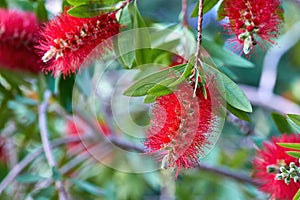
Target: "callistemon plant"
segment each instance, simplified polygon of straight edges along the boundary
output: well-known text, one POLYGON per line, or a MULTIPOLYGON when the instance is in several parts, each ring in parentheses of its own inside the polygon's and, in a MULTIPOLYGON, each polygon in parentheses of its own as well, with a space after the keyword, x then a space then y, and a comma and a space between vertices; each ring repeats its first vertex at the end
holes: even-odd
POLYGON ((258 151, 256 156, 253 161, 254 173, 254 177, 260 185, 260 190, 266 193, 270 194, 272 199, 291 200, 297 192, 300 187, 300 165, 299 160, 290 156, 285 152, 289 149, 280 146, 276 143, 300 143, 300 134, 292 134, 288 135, 283 135, 279 137, 273 137, 270 141, 264 142, 263 147, 258 151))
POLYGON ((235 34, 236 38, 233 40, 237 42, 236 48, 240 49, 241 46, 244 53, 249 54, 252 48, 256 45, 262 42, 274 43, 273 39, 277 38, 279 30, 279 26, 282 21, 282 10, 279 5, 281 4, 279 0, 224 0, 224 15, 229 18, 229 23, 224 25, 230 34, 235 34))
POLYGON ((106 42, 97 52, 99 57, 108 50, 112 48, 112 43, 106 40, 119 33, 120 24, 116 20, 115 13, 105 13, 95 17, 89 18, 79 18, 71 16, 66 13, 62 13, 53 20, 47 23, 43 30, 41 32, 40 44, 36 47, 39 53, 42 57, 42 61, 46 63, 45 72, 51 71, 56 76, 60 74, 67 75, 71 73, 75 73, 81 66, 89 54, 101 43, 106 42))
POLYGON ((17 70, 36 72, 40 71, 39 56, 35 53, 34 49, 34 45, 37 44, 37 33, 39 29, 39 23, 36 17, 33 13, 21 11, 0 9, 0 66, 10 69, 17 70))
POLYGON ((199 157, 205 153, 205 149, 209 146, 212 145, 210 140, 213 136, 214 127, 216 118, 215 112, 213 110, 213 98, 211 92, 208 87, 205 87, 207 96, 204 95, 203 90, 199 87, 196 92, 196 96, 194 97, 193 85, 185 82, 179 85, 176 91, 168 95, 157 98, 152 110, 152 116, 150 122, 150 126, 147 131, 145 145, 147 149, 150 153, 157 153, 162 163, 162 168, 166 168, 173 167, 177 168, 177 176, 181 167, 185 168, 189 168, 197 166, 199 157))

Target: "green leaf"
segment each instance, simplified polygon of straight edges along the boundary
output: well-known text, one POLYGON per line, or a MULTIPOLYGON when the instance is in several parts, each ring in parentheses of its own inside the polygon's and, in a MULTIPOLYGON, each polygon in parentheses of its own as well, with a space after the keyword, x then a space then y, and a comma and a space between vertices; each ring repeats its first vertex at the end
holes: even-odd
POLYGON ((36 10, 36 15, 38 19, 42 22, 44 22, 48 21, 48 15, 47 11, 45 7, 45 3, 44 0, 38 0, 38 4, 36 10))
POLYGON ((288 118, 293 121, 296 125, 300 127, 300 116, 295 114, 287 114, 288 118))
MULTIPOLYGON (((240 87, 224 74, 217 70, 223 82, 225 91, 225 94, 221 93, 221 94, 228 104, 235 108, 245 112, 252 112, 252 107, 248 99, 244 93, 240 88, 240 87)), ((208 64, 202 63, 206 65, 208 64)))
POLYGON ((195 56, 193 56, 189 61, 185 68, 184 72, 180 77, 180 78, 176 80, 176 81, 171 84, 170 83, 170 87, 173 87, 180 84, 182 82, 192 74, 192 69, 194 68, 195 62, 195 56))
POLYGON ((93 17, 98 15, 102 12, 109 12, 115 9, 114 7, 107 6, 103 6, 103 4, 87 4, 83 5, 80 5, 72 8, 68 10, 68 14, 69 14, 72 16, 78 17, 85 18, 93 17))
POLYGON ((170 68, 157 72, 150 74, 140 79, 131 85, 123 94, 127 96, 142 96, 147 95, 148 90, 150 89, 159 82, 169 77, 171 73, 173 73, 177 71, 183 70, 186 65, 187 64, 180 64, 182 65, 178 65, 172 68, 170 68))
POLYGON ((167 79, 166 79, 162 81, 155 85, 147 91, 147 93, 153 96, 156 96, 157 97, 166 95, 172 93, 172 89, 171 86, 168 86, 172 83, 175 83, 173 82, 179 79, 175 78, 169 78, 167 79))
POLYGON ((15 179, 20 183, 35 183, 45 179, 45 177, 42 177, 38 175, 34 174, 24 174, 19 176, 15 179))
POLYGON ((245 68, 250 68, 254 67, 254 64, 246 59, 226 49, 212 41, 206 38, 203 38, 202 46, 209 52, 212 57, 219 60, 220 62, 219 64, 221 65, 225 65, 229 66, 245 68))
POLYGON ((7 1, 5 0, 0 0, 0 7, 5 8, 9 7, 8 6, 7 1))
POLYGON ((295 158, 299 159, 300 157, 300 152, 294 151, 286 151, 287 154, 295 158))
POLYGON ((225 18, 225 10, 224 9, 225 1, 223 0, 217 12, 217 20, 221 20, 225 18))
POLYGON ((277 143, 277 145, 287 148, 295 150, 300 150, 300 143, 277 143))
POLYGON ((249 115, 248 113, 241 110, 235 108, 228 104, 227 105, 227 110, 231 113, 237 117, 242 120, 247 121, 249 122, 250 120, 249 115))
POLYGON ((70 113, 72 113, 72 99, 73 89, 75 81, 75 75, 71 75, 71 76, 65 78, 61 78, 59 82, 59 101, 62 106, 70 113))
POLYGON ((281 114, 273 112, 274 113, 271 113, 272 118, 276 125, 278 129, 281 133, 292 133, 293 131, 288 121, 285 116, 282 116, 281 114))
POLYGON ((151 53, 151 42, 148 30, 146 25, 137 7, 136 0, 134 4, 130 4, 128 8, 130 12, 133 16, 133 26, 135 29, 131 31, 133 31, 135 46, 135 57, 137 66, 143 65, 144 64, 151 63, 152 58, 151 53))
POLYGON ((293 198, 293 200, 299 200, 300 198, 300 189, 299 189, 293 198))
MULTIPOLYGON (((204 0, 203 10, 203 14, 207 13, 210 9, 211 9, 217 4, 219 0, 206 0, 205 2, 204 0)), ((198 17, 199 5, 199 1, 198 1, 193 10, 191 14, 191 18, 193 18, 198 17)))
POLYGON ((90 193, 91 194, 98 196, 102 196, 106 194, 104 190, 103 189, 98 187, 95 185, 88 182, 79 180, 71 179, 71 180, 74 184, 75 185, 85 191, 90 193))
POLYGON ((156 98, 156 96, 151 95, 147 95, 144 100, 144 103, 147 104, 155 102, 156 98))
POLYGON ((67 0, 68 3, 74 6, 78 6, 88 4, 95 4, 99 3, 99 0, 67 0))

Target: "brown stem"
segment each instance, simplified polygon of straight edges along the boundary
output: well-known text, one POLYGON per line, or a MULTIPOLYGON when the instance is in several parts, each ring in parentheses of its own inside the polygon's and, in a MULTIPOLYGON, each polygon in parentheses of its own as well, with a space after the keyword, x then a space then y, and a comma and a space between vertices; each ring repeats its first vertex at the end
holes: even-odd
POLYGON ((203 14, 203 10, 204 0, 199 0, 199 6, 198 17, 197 34, 198 32, 197 37, 197 47, 195 63, 195 68, 200 67, 201 70, 201 67, 202 69, 200 60, 201 54, 201 50, 202 34, 202 30, 203 14))
POLYGON ((181 12, 182 16, 182 25, 185 27, 189 26, 188 25, 187 18, 187 0, 182 0, 182 8, 181 12))

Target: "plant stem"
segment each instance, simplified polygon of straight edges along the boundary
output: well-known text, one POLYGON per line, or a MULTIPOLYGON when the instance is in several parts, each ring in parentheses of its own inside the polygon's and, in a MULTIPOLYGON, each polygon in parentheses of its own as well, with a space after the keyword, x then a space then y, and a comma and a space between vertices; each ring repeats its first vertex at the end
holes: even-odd
MULTIPOLYGON (((197 47, 195 63, 195 68, 199 67, 201 70, 201 67, 202 69, 200 60, 201 54, 201 50, 202 34, 202 30, 203 14, 203 10, 204 0, 199 0, 199 7, 198 16, 197 33, 198 33, 197 36, 197 47)), ((196 76, 195 78, 197 78, 196 76)))
MULTIPOLYGON (((44 94, 44 100, 39 107, 39 123, 40 133, 42 141, 43 149, 44 150, 47 161, 52 170, 57 167, 57 165, 52 152, 49 139, 48 137, 47 124, 46 116, 46 112, 48 105, 49 100, 51 96, 51 92, 47 90, 46 90, 44 94)), ((62 181, 58 180, 56 180, 55 184, 59 194, 59 199, 62 200, 68 200, 70 199, 68 194, 63 185, 62 181)))
MULTIPOLYGON (((3 180, 1 181, 0 186, 0 194, 3 192, 6 187, 12 183, 15 179, 23 170, 25 168, 36 158, 43 153, 43 147, 41 147, 36 150, 28 155, 21 161, 13 167, 3 180)), ((72 137, 68 138, 65 138, 54 140, 50 145, 51 148, 55 148, 61 145, 72 142, 76 142, 81 141, 81 138, 77 137, 72 137)))
POLYGON ((189 26, 188 25, 187 18, 187 0, 182 0, 182 8, 181 12, 182 16, 182 25, 185 27, 189 26))

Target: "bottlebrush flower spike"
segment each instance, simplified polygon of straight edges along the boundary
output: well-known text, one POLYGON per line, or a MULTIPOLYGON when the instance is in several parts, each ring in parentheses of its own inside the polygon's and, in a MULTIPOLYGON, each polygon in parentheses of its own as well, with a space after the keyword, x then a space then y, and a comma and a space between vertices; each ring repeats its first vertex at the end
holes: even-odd
POLYGON ((225 16, 229 18, 229 24, 224 24, 225 28, 229 31, 230 34, 235 34, 236 38, 233 40, 238 42, 237 48, 242 47, 245 54, 249 54, 251 50, 255 45, 259 44, 259 37, 263 42, 275 43, 272 39, 277 38, 279 26, 282 20, 282 15, 283 11, 280 7, 280 0, 224 0, 224 8, 225 16))
POLYGON ((37 72, 40 71, 39 57, 34 50, 34 46, 37 41, 37 33, 39 29, 39 23, 35 15, 32 13, 14 10, 10 10, 0 9, 0 66, 10 69, 15 69, 25 71, 37 72))
POLYGON ((260 185, 260 190, 271 195, 271 199, 291 200, 296 193, 300 187, 300 177, 297 178, 296 176, 300 175, 299 173, 294 174, 295 176, 291 174, 286 176, 282 176, 283 171, 286 172, 295 171, 291 168, 300 167, 299 160, 288 155, 285 151, 288 151, 288 149, 280 146, 275 143, 300 143, 300 134, 291 134, 289 135, 283 135, 279 137, 273 137, 270 142, 264 142, 262 149, 258 150, 255 158, 253 161, 254 173, 254 177, 260 185))
POLYGON ((188 168, 197 166, 199 157, 204 154, 207 147, 212 145, 211 140, 213 133, 216 117, 212 109, 213 102, 210 91, 207 88, 207 98, 205 98, 200 87, 196 92, 196 97, 193 97, 193 86, 186 83, 181 83, 176 91, 168 95, 164 96, 158 98, 152 110, 152 117, 150 121, 150 126, 146 132, 145 148, 151 153, 158 153, 159 156, 162 162, 162 168, 166 168, 173 167, 177 168, 177 176, 181 167, 188 168))
MULTIPOLYGON (((47 72, 52 71, 52 74, 57 75, 61 73, 65 75, 76 72, 83 63, 86 58, 100 43, 104 42, 111 37, 119 33, 120 24, 116 20, 115 13, 102 14, 92 18, 79 18, 71 16, 66 13, 63 13, 47 24, 41 32, 40 44, 36 47, 38 52, 42 57, 42 61, 47 64, 45 71, 47 72)), ((107 41, 105 48, 101 48, 99 53, 102 54, 110 48, 111 48, 112 43, 107 41)))

